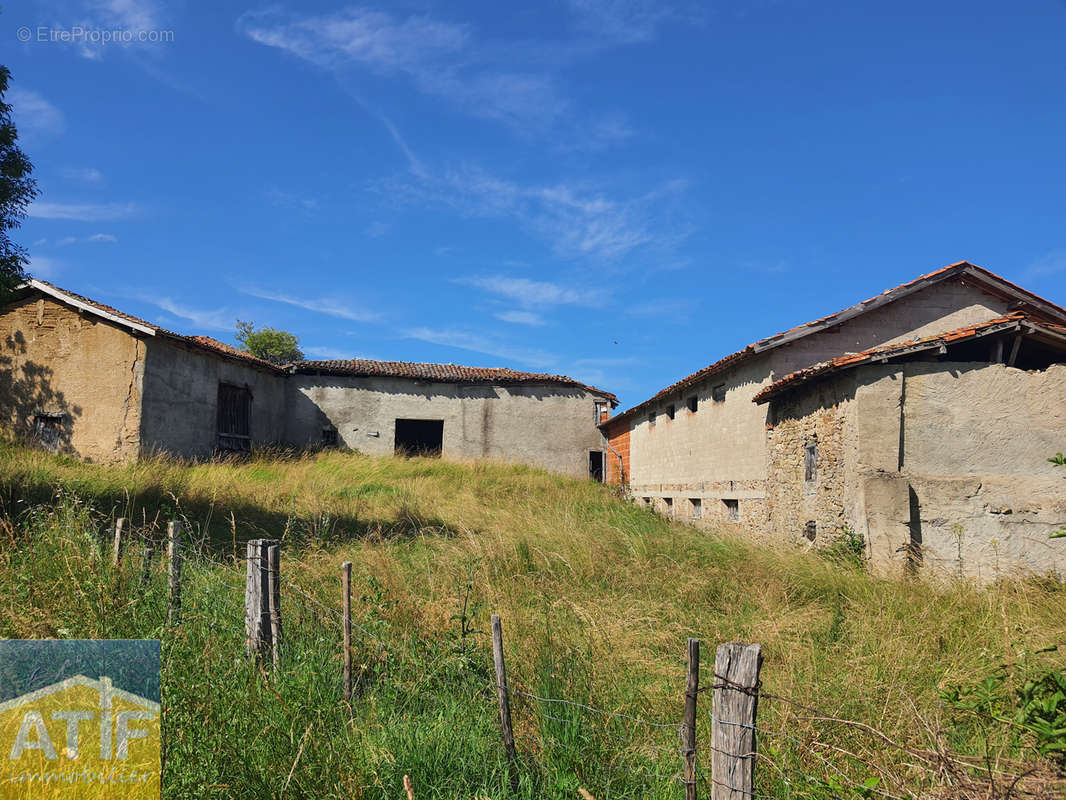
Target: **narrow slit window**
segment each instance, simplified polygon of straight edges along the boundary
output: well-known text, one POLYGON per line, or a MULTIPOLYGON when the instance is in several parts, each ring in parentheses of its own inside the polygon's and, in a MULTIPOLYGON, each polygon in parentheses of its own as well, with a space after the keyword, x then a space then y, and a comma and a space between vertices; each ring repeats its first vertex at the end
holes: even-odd
POLYGON ((671 420, 675 419, 675 415, 676 411, 674 404, 671 404, 666 407, 666 413, 667 417, 671 420))
POLYGON ((670 516, 673 516, 674 510, 673 498, 665 497, 662 498, 664 506, 665 513, 670 516))
POLYGON ((691 515, 692 519, 702 519, 702 500, 699 498, 690 498, 691 510, 691 515))
POLYGON ((804 458, 804 479, 806 483, 814 483, 817 479, 817 442, 812 442, 805 445, 804 458))
POLYGON ((734 521, 739 520, 740 516, 739 509, 739 503, 738 499, 723 499, 722 502, 723 503, 729 519, 734 521))
POLYGON ((688 398, 687 403, 688 408, 691 413, 696 413, 698 410, 698 395, 693 395, 688 398))

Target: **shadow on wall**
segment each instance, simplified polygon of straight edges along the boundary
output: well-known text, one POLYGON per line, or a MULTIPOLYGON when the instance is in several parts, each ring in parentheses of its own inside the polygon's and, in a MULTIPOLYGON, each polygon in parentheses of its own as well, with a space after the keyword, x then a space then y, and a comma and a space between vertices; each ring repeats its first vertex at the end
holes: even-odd
POLYGON ((0 423, 19 441, 43 447, 55 453, 74 454, 72 439, 75 418, 82 416, 82 409, 67 402, 62 392, 55 390, 51 385, 53 369, 29 360, 15 367, 15 355, 26 353, 25 340, 20 331, 5 339, 3 353, 0 357, 0 423))

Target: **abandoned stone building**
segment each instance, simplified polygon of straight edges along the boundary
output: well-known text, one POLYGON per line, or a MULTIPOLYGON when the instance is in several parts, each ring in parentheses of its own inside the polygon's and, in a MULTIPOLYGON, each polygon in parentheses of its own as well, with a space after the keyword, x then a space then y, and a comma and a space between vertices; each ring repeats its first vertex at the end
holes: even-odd
POLYGON ((627 484, 633 498, 662 512, 698 525, 734 525, 767 540, 825 546, 848 532, 862 537, 872 565, 886 571, 944 573, 986 580, 1008 571, 1066 574, 1066 541, 1048 536, 1066 523, 1066 491, 1048 457, 1062 450, 1066 429, 1066 310, 979 267, 960 261, 842 311, 757 342, 689 376, 601 425, 608 437, 608 481, 627 484))
POLYGON ((597 426, 619 403, 614 395, 567 377, 492 368, 359 360, 298 362, 281 368, 205 336, 183 336, 40 280, 29 280, 0 312, 0 376, 0 421, 10 434, 94 461, 119 462, 158 452, 194 459, 273 445, 306 447, 345 446, 367 453, 420 452, 460 459, 494 459, 528 463, 573 476, 603 477, 604 439, 597 426))

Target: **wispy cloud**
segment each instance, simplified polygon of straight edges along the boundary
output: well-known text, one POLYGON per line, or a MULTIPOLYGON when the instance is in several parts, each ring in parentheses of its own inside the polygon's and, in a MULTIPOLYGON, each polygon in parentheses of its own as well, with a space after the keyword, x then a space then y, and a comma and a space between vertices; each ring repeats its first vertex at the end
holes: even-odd
POLYGON ((500 312, 493 315, 498 319, 505 322, 530 326, 544 326, 546 323, 542 316, 534 312, 513 310, 511 311, 500 312))
POLYGON ((8 90, 8 100, 12 107, 15 124, 21 134, 56 135, 63 133, 66 127, 65 118, 60 110, 36 92, 13 86, 8 90))
POLYGON ((376 221, 367 226, 363 234, 370 238, 379 238, 387 234, 390 228, 384 222, 376 221))
POLYGON ((371 322, 381 319, 381 314, 363 309, 352 305, 343 304, 331 298, 315 299, 303 298, 280 292, 276 292, 252 287, 246 287, 239 290, 246 295, 289 305, 314 312, 358 322, 371 322))
POLYGON ((84 0, 75 23, 84 30, 128 31, 130 35, 121 39, 112 38, 106 41, 101 37, 95 40, 88 37, 73 40, 72 44, 83 58, 99 61, 108 50, 137 48, 146 52, 154 47, 157 52, 160 39, 151 37, 164 30, 165 23, 162 6, 154 0, 84 0))
POLYGON ((557 357, 542 350, 513 346, 491 337, 468 331, 456 329, 432 329, 423 327, 409 330, 404 333, 406 337, 430 343, 494 356, 522 364, 539 368, 549 368, 558 361, 557 357))
POLYGON ((555 283, 498 275, 455 279, 456 283, 473 286, 489 293, 532 307, 564 305, 593 306, 601 305, 606 299, 606 293, 597 288, 582 288, 565 286, 555 283))
POLYGON ((210 309, 199 309, 187 306, 174 301, 169 298, 160 298, 141 294, 140 299, 156 306, 175 317, 192 322, 197 328, 218 331, 235 331, 235 314, 226 308, 210 309))
POLYGON ((134 203, 106 203, 102 204, 88 203, 60 203, 35 201, 29 207, 27 211, 29 217, 44 219, 67 220, 89 222, 112 221, 126 219, 136 216, 140 212, 140 208, 134 203))
MULTIPOLYGON (((98 233, 87 237, 81 237, 69 236, 58 239, 54 243, 54 247, 63 247, 79 243, 118 243, 117 237, 110 234, 98 233)), ((41 240, 35 244, 42 245, 47 244, 47 240, 41 240)))
POLYGON ((649 191, 623 199, 612 197, 605 191, 587 185, 563 182, 548 184, 525 184, 498 177, 478 167, 468 167, 439 174, 410 175, 390 180, 381 188, 391 197, 403 202, 420 202, 447 206, 467 216, 512 218, 535 235, 548 242, 557 255, 564 257, 587 257, 608 261, 623 258, 638 248, 670 246, 685 235, 678 232, 673 211, 677 200, 687 188, 687 182, 679 179, 665 182, 649 191))
POLYGON ((315 212, 318 208, 318 199, 311 197, 303 197, 293 193, 284 191, 276 187, 271 187, 267 189, 266 196, 272 203, 280 207, 302 211, 308 213, 315 212))
POLYGON ((1066 250, 1058 250, 1049 253, 1036 260, 1026 268, 1022 274, 1022 280, 1028 280, 1037 279, 1066 272, 1066 250))
POLYGON ((618 44, 632 44, 650 41, 654 38, 658 25, 676 15, 676 11, 667 4, 653 0, 569 0, 568 4, 579 29, 596 37, 618 44))
POLYGON ((319 360, 329 360, 350 359, 369 358, 366 356, 360 355, 349 351, 341 350, 329 347, 317 346, 300 346, 306 357, 312 357, 319 360))
POLYGON ((103 182, 103 174, 99 169, 87 167, 67 167, 59 170, 60 175, 66 179, 80 182, 88 184, 97 184, 103 182))
POLYGON ((32 276, 49 280, 54 279, 58 275, 61 266, 60 262, 47 257, 36 255, 31 255, 29 259, 30 261, 27 271, 32 276))

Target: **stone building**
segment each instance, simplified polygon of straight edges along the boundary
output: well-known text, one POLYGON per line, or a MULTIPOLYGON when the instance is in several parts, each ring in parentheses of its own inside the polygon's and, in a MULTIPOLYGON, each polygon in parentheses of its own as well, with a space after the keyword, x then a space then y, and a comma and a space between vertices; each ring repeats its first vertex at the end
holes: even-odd
POLYGON ((873 563, 889 571, 925 569, 988 578, 999 568, 1066 572, 1064 540, 1048 540, 1048 534, 1066 522, 1063 484, 1046 458, 1062 449, 1066 431, 1066 310, 974 265, 962 261, 834 314, 755 343, 685 378, 600 426, 608 437, 609 480, 626 482, 637 501, 695 524, 734 525, 760 537, 825 546, 848 531, 862 537, 873 563))
POLYGON ((315 361, 277 367, 208 337, 180 335, 40 280, 30 280, 0 312, 0 421, 9 434, 97 462, 121 462, 155 451, 199 459, 220 452, 245 452, 259 445, 346 446, 370 453, 425 452, 456 458, 488 458, 529 463, 574 476, 603 477, 604 439, 597 426, 618 403, 614 395, 563 376, 443 364, 361 361, 315 361))

